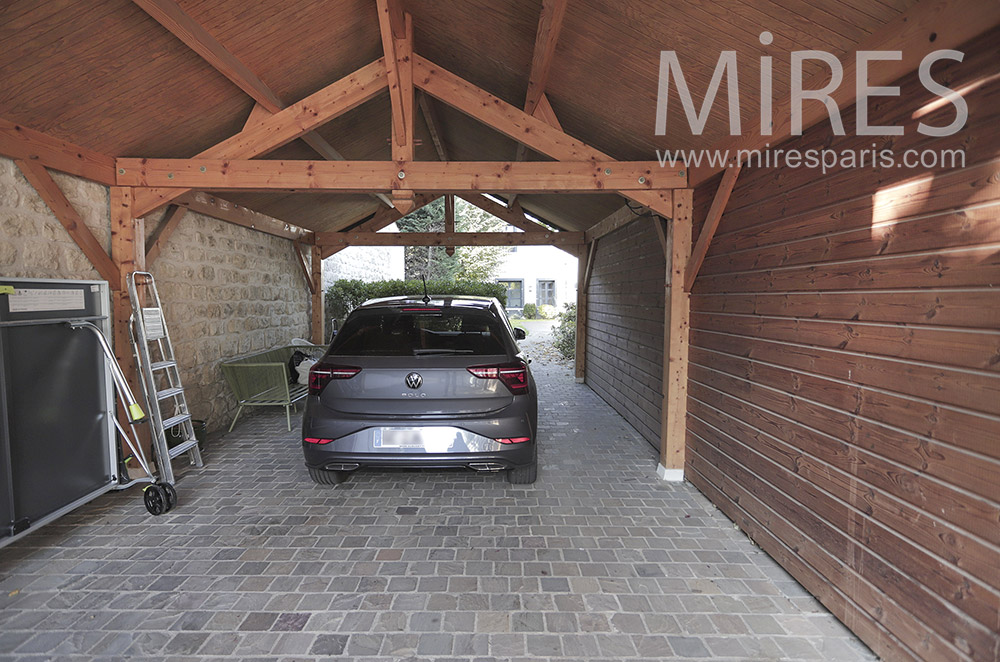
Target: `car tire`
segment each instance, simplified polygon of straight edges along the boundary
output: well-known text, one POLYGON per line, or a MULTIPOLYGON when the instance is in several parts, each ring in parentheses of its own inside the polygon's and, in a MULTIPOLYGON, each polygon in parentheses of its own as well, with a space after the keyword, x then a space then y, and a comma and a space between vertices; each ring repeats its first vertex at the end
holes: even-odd
POLYGON ((348 472, 342 471, 334 471, 315 468, 307 467, 310 477, 315 483, 323 485, 336 485, 344 482, 348 476, 348 472))
POLYGON ((512 468, 507 470, 507 479, 510 484, 532 484, 536 481, 538 461, 537 458, 537 442, 535 442, 533 452, 533 459, 531 463, 523 466, 512 468))

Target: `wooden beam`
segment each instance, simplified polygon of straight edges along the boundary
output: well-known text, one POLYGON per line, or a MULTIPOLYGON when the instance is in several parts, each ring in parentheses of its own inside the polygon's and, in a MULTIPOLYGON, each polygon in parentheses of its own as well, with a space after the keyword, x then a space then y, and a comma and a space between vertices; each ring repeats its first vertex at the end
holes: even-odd
MULTIPOLYGON (((534 117, 540 119, 558 130, 562 131, 562 127, 550 104, 546 94, 542 94, 540 101, 532 113, 534 117)), ((515 161, 522 161, 526 158, 527 148, 523 143, 519 143, 515 157, 515 161)), ((512 194, 508 200, 508 204, 514 203, 518 194, 512 194)))
POLYGON ((324 324, 325 320, 324 307, 324 296, 321 248, 314 245, 311 249, 311 266, 313 287, 311 301, 311 339, 314 344, 321 345, 325 343, 324 324))
POLYGON ((301 241, 305 243, 312 243, 312 233, 306 230, 207 193, 198 192, 186 194, 175 201, 177 205, 220 220, 242 226, 275 236, 287 239, 301 241))
MULTIPOLYGON (((293 251, 296 256, 301 269, 303 273, 306 284, 311 294, 315 294, 316 290, 316 286, 310 266, 306 262, 302 249, 302 244, 298 241, 293 241, 293 251)), ((310 246, 310 251, 313 249, 310 246)))
MULTIPOLYGON (((578 258, 578 269, 575 334, 574 365, 574 375, 577 383, 584 383, 586 374, 586 352, 587 340, 586 336, 589 298, 587 287, 587 260, 582 253, 578 258)), ((594 243, 591 243, 589 248, 593 249, 594 243)))
POLYGON ((690 291, 695 281, 708 250, 712 239, 721 221, 723 214, 736 182, 742 166, 738 164, 725 171, 695 245, 684 277, 684 290, 690 291))
MULTIPOLYGON (((199 55, 211 66, 226 77, 257 102, 248 121, 251 127, 262 119, 261 113, 274 114, 285 108, 287 104, 274 93, 260 78, 201 25, 191 17, 173 0, 132 0, 145 12, 199 55)), ((300 138, 322 156, 330 160, 344 160, 343 156, 321 136, 314 132, 308 132, 300 138)), ((391 206, 387 197, 381 196, 380 200, 391 206)))
POLYGON ((158 257, 169 238, 177 227, 187 211, 187 208, 175 205, 170 205, 164 213, 163 217, 155 229, 146 242, 146 262, 147 268, 151 267, 158 257))
POLYGON ((86 225, 80 216, 42 164, 36 161, 26 161, 18 159, 15 162, 29 182, 104 280, 108 281, 111 288, 117 290, 120 284, 118 269, 101 244, 86 225))
POLYGON ((9 158, 43 166, 55 170, 71 174, 107 185, 113 185, 115 181, 115 165, 114 158, 9 121, 0 119, 0 154, 9 158))
POLYGON ((589 287, 593 271, 598 241, 594 240, 588 244, 587 256, 585 262, 584 280, 583 284, 585 289, 589 289, 589 287))
MULTIPOLYGON (((402 12, 398 0, 376 0, 390 96, 392 117, 391 138, 392 160, 398 162, 412 161, 414 157, 414 95, 412 61, 412 17, 402 12)), ((392 191, 392 204, 403 214, 409 213, 414 208, 413 191, 407 187, 392 191)))
MULTIPOLYGON (((127 378, 134 393, 139 394, 138 374, 130 345, 129 322, 132 311, 127 285, 127 276, 135 271, 145 271, 144 220, 135 216, 133 209, 134 198, 132 188, 112 186, 109 191, 110 204, 111 256, 119 275, 116 290, 112 295, 113 311, 113 348, 118 362, 127 378)), ((140 433, 140 442, 148 458, 150 442, 148 434, 140 433)))
MULTIPOLYGON (((455 232, 455 197, 451 194, 445 195, 445 235, 453 235, 455 232)), ((455 248, 452 244, 445 248, 447 256, 453 256, 455 252, 455 248)))
MULTIPOLYGON (((250 159, 267 153, 302 136, 334 118, 358 106, 376 96, 386 85, 384 62, 380 59, 366 66, 262 121, 256 126, 248 128, 197 155, 197 159, 250 159)), ((183 190, 157 188, 137 191, 136 196, 135 212, 141 216, 174 200, 182 194, 183 190)))
POLYGON ((576 246, 583 243, 584 233, 569 232, 466 233, 462 232, 448 233, 406 233, 350 232, 321 232, 316 234, 317 245, 324 246, 352 245, 367 246, 472 246, 535 245, 576 246))
POLYGON ((641 217, 630 209, 628 205, 623 206, 597 223, 586 231, 586 241, 589 243, 621 228, 635 220, 641 217))
MULTIPOLYGON (((922 59, 930 52, 941 49, 953 49, 1000 24, 1000 3, 977 0, 958 0, 948 1, 924 0, 917 3, 862 41, 842 63, 844 81, 831 95, 842 113, 856 102, 856 59, 853 54, 859 51, 901 51, 901 60, 880 62, 869 70, 868 83, 869 87, 884 86, 917 69, 922 59)), ((759 126, 739 136, 727 137, 712 145, 712 149, 731 154, 729 163, 735 163, 737 150, 763 150, 767 144, 778 145, 791 136, 791 99, 786 98, 775 105, 773 112, 773 126, 770 135, 762 135, 759 126)), ((820 122, 828 121, 827 110, 823 104, 813 101, 803 104, 802 131, 820 122)), ((695 188, 721 171, 727 166, 702 165, 692 167, 689 176, 690 185, 695 188)), ((821 89, 827 82, 830 76, 822 71, 803 84, 803 89, 821 89)))
MULTIPOLYGON (((416 86, 440 100, 537 151, 560 161, 613 161, 609 156, 569 136, 563 132, 511 105, 414 53, 414 81, 416 86)), ((662 181, 654 190, 628 190, 624 196, 668 218, 671 212, 671 194, 662 181)), ((679 187, 687 187, 686 171, 682 168, 670 169, 677 178, 679 187)))
POLYGON ((653 188, 675 188, 683 185, 685 178, 678 175, 679 168, 662 167, 656 162, 506 162, 434 162, 350 161, 299 161, 215 159, 144 159, 126 158, 117 160, 119 171, 118 182, 122 185, 205 190, 259 190, 366 192, 419 190, 446 193, 465 193, 470 191, 573 192, 603 193, 617 191, 644 193, 653 188))
POLYGON ((657 215, 653 215, 651 219, 665 257, 669 256, 670 247, 669 245, 668 230, 665 226, 665 221, 657 215))
POLYGON ((421 91, 418 95, 418 103, 432 139, 436 152, 440 161, 449 161, 448 153, 441 128, 441 122, 433 105, 434 101, 426 94, 421 91))
POLYGON ((569 0, 543 0, 536 36, 524 110, 529 115, 533 114, 545 92, 554 56, 556 46, 569 0))
POLYGON ((670 230, 671 253, 666 274, 664 337, 663 397, 661 413, 661 434, 660 463, 664 477, 670 480, 682 479, 685 460, 688 356, 690 319, 690 294, 682 287, 691 249, 691 218, 693 202, 692 189, 681 189, 673 192, 674 208, 670 230))
POLYGON ((526 218, 521 210, 504 206, 482 195, 470 194, 460 194, 458 197, 507 223, 525 232, 532 232, 551 231, 550 229, 526 218))

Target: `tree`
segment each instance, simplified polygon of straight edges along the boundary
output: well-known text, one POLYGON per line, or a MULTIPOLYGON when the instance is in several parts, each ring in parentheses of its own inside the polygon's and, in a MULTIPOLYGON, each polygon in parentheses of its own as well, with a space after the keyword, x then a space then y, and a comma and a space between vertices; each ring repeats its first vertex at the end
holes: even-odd
MULTIPOLYGON (((419 246, 405 248, 405 275, 407 279, 417 279, 423 274, 429 279, 486 281, 494 279, 509 249, 505 246, 467 247, 457 247, 454 256, 448 256, 444 246, 419 246)), ((477 207, 456 198, 455 226, 456 232, 501 232, 506 230, 507 224, 477 207)), ((444 232, 444 199, 442 198, 413 212, 396 222, 401 232, 444 232)))

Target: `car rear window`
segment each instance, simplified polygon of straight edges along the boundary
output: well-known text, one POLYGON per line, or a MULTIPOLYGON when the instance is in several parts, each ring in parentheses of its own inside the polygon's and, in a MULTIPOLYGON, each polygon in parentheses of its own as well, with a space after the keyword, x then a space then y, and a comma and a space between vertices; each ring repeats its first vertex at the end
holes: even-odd
POLYGON ((386 309, 364 310, 350 317, 331 345, 330 355, 402 356, 462 354, 477 355, 490 355, 507 354, 502 324, 491 315, 478 310, 444 309, 386 309))

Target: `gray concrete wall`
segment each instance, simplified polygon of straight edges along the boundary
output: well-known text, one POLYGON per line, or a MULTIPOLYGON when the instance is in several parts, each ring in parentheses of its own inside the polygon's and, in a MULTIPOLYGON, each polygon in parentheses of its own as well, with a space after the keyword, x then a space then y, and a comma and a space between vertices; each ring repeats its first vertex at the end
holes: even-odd
MULTIPOLYGON (((208 421, 210 430, 226 425, 236 407, 218 366, 222 360, 284 344, 296 337, 308 338, 310 297, 291 242, 188 211, 151 270, 156 279, 194 418, 208 421)), ((8 277, 101 279, 89 262, 12 161, 0 157, 0 273, 8 277)), ((54 172, 53 177, 105 250, 110 248, 109 192, 106 186, 54 172)), ((146 220, 147 233, 152 232, 161 217, 156 213, 146 220)))

